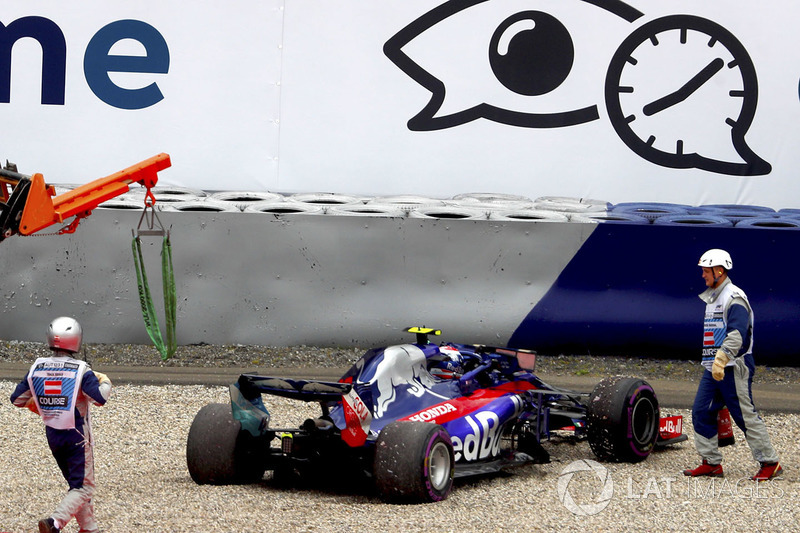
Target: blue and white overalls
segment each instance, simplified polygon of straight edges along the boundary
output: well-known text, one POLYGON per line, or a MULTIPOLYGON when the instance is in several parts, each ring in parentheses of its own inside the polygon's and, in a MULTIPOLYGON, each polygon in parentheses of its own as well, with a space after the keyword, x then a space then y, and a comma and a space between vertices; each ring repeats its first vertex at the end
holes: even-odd
POLYGON ((753 312, 745 293, 726 278, 719 287, 706 289, 699 297, 706 303, 703 341, 702 364, 705 368, 695 399, 692 411, 696 450, 710 464, 720 464, 723 458, 718 446, 717 425, 717 412, 726 405, 735 424, 744 432, 746 440, 756 461, 769 463, 778 461, 778 456, 771 444, 765 424, 755 409, 752 398, 752 383, 755 366, 752 352, 753 344, 753 312), (716 353, 721 348, 731 359, 725 369, 724 379, 720 382, 713 379, 711 371, 716 353))
POLYGON ((26 376, 17 386, 11 397, 12 404, 23 408, 31 398, 35 402, 45 426, 49 447, 69 487, 69 491, 51 516, 63 526, 74 516, 83 532, 98 531, 94 516, 92 498, 95 486, 93 455, 93 441, 90 419, 90 403, 103 406, 110 395, 111 385, 107 383, 102 385, 86 363, 64 355, 55 356, 37 359, 26 376))

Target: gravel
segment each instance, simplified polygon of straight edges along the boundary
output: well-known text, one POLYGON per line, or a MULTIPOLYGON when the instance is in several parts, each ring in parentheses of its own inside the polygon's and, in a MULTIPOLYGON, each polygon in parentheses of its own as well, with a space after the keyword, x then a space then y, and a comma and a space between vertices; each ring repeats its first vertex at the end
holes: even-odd
MULTIPOLYGON (((553 459, 550 464, 522 466, 497 475, 456 481, 454 492, 445 502, 412 506, 386 505, 368 489, 288 489, 275 486, 267 475, 261 483, 245 486, 199 486, 190 481, 185 462, 186 435, 194 415, 206 403, 228 401, 225 387, 117 385, 107 407, 93 409, 96 446, 97 491, 95 499, 96 515, 104 532, 163 532, 186 531, 225 532, 279 530, 311 532, 366 531, 519 531, 572 529, 578 531, 709 531, 713 530, 756 531, 795 530, 800 519, 800 448, 800 415, 771 413, 763 415, 785 470, 783 478, 757 485, 748 479, 757 469, 741 432, 735 428, 736 445, 724 448, 726 478, 692 480, 680 474, 683 468, 697 465, 689 411, 681 411, 689 441, 658 452, 639 464, 596 463, 587 443, 557 436, 545 444, 553 459)), ((47 448, 41 422, 27 410, 14 408, 6 401, 0 411, 2 455, 0 473, 0 532, 33 532, 38 521, 54 508, 67 488, 47 448)), ((151 346, 87 345, 85 355, 98 370, 104 365, 195 366, 348 366, 363 350, 344 348, 221 346, 182 346, 174 358, 164 363, 151 346)), ((563 356, 539 358, 539 371, 567 375, 608 375, 620 372, 647 377, 684 379, 696 370, 697 362, 563 356)), ((315 407, 271 396, 267 400, 275 425, 294 425, 317 413, 315 407)), ((47 349, 36 343, 0 343, 0 361, 28 362, 47 349)), ((759 368, 759 381, 798 383, 799 370, 759 368)), ((0 381, 7 398, 15 383, 0 381)), ((63 531, 73 533, 78 529, 74 521, 63 531)))

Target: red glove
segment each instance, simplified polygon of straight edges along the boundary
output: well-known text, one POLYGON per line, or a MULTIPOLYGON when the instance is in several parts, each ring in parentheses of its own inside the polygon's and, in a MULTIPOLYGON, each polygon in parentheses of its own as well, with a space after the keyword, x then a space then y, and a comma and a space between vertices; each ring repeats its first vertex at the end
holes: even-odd
POLYGON ((31 397, 26 403, 24 407, 28 408, 30 411, 37 415, 39 415, 40 414, 36 403, 33 397, 31 397))

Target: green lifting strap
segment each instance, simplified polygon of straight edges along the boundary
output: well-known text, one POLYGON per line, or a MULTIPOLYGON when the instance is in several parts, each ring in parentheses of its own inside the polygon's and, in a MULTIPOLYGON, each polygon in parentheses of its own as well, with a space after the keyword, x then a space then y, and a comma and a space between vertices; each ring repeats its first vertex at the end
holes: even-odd
POLYGON ((163 238, 161 255, 162 261, 162 278, 165 314, 166 320, 166 346, 163 340, 156 312, 153 304, 142 254, 141 241, 140 237, 133 237, 132 248, 137 278, 137 282, 142 312, 147 332, 164 361, 170 358, 176 351, 176 292, 170 240, 168 234, 163 238))

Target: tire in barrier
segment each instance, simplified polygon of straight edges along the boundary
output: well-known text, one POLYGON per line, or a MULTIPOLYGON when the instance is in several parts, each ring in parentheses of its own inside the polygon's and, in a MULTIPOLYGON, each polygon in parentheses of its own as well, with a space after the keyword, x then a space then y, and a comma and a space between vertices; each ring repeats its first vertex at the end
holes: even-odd
POLYGON ((441 205, 443 206, 424 206, 413 209, 408 214, 409 218, 443 219, 454 220, 486 220, 488 217, 488 211, 477 208, 472 208, 441 205))
MULTIPOLYGON (((186 187, 172 186, 155 186, 150 189, 152 193, 158 201, 159 197, 163 196, 170 197, 182 197, 186 200, 202 198, 206 197, 207 193, 203 190, 186 187)), ((137 196, 144 196, 147 191, 146 187, 133 187, 125 194, 131 194, 137 196)))
POLYGON ((385 218, 401 218, 406 216, 406 211, 394 206, 386 206, 375 203, 373 204, 351 204, 331 207, 326 210, 326 215, 349 216, 372 217, 385 218))
POLYGON ((471 203, 492 204, 496 203, 517 204, 533 203, 533 200, 525 196, 520 195, 497 193, 465 193, 453 196, 451 200, 461 203, 467 204, 471 203))
POLYGON ((285 199, 282 195, 275 193, 255 191, 223 191, 213 193, 207 197, 211 200, 228 203, 234 205, 242 211, 248 206, 258 202, 263 202, 267 201, 274 202, 280 202, 285 199))
POLYGON ((625 210, 629 208, 657 208, 672 209, 676 208, 685 210, 683 212, 692 208, 693 207, 686 204, 679 204, 664 202, 620 202, 622 203, 613 204, 609 207, 609 211, 625 210))
POLYGON ((359 204, 363 203, 362 199, 358 197, 334 193, 299 193, 285 197, 286 202, 295 202, 305 204, 324 206, 330 206, 352 204, 359 204))
POLYGON ((724 215, 725 210, 720 208, 705 206, 691 206, 687 208, 687 213, 691 215, 699 215, 720 216, 724 215))
MULTIPOLYGON (((206 200, 204 201, 187 201, 171 203, 164 209, 169 211, 190 212, 241 212, 240 209, 232 204, 231 204, 206 200)), ((157 200, 157 206, 159 201, 157 200)))
POLYGON ((67 183, 61 183, 59 184, 54 184, 53 187, 54 187, 56 196, 69 192, 82 185, 79 184, 67 183))
POLYGON ((286 215, 311 214, 311 215, 324 213, 323 207, 319 205, 307 204, 299 202, 257 202, 246 207, 243 212, 248 213, 264 213, 283 216, 286 215))
POLYGON ((534 207, 540 209, 551 211, 571 213, 578 213, 601 212, 607 211, 611 203, 599 200, 570 197, 539 197, 534 202, 534 207))
POLYGON ((459 208, 480 209, 487 211, 501 210, 524 209, 531 210, 535 209, 535 205, 531 202, 519 202, 499 200, 492 202, 488 202, 445 200, 443 204, 459 208))
MULTIPOLYGON (((154 195, 157 206, 164 206, 187 202, 201 202, 205 201, 205 197, 199 197, 186 195, 164 194, 157 194, 159 195, 154 195)), ((142 195, 138 197, 139 199, 140 205, 144 205, 144 195, 142 195)))
POLYGON ((426 197, 410 195, 400 195, 398 196, 388 196, 372 198, 366 201, 367 206, 374 203, 385 205, 389 205, 394 206, 408 212, 412 210, 424 207, 433 207, 446 205, 444 201, 426 197))
POLYGON ((740 221, 736 225, 737 228, 755 228, 766 229, 789 230, 795 230, 800 229, 800 219, 794 219, 786 217, 757 217, 740 221))
POLYGON ((599 459, 618 462, 638 462, 647 458, 654 448, 659 432, 660 411, 657 398, 653 389, 646 381, 636 378, 616 376, 602 380, 596 385, 588 400, 586 421, 588 441, 593 452, 599 459))
POLYGON ((574 214, 569 217, 570 222, 577 223, 589 223, 633 224, 646 225, 652 222, 646 218, 638 215, 627 213, 605 212, 596 213, 574 214))
POLYGON ((494 210, 489 212, 489 220, 510 220, 538 222, 568 222, 569 218, 566 214, 553 211, 549 211, 537 209, 508 209, 494 210))
POLYGON ((217 485, 250 483, 258 481, 263 477, 266 467, 265 460, 268 444, 263 439, 255 438, 246 431, 241 431, 241 423, 233 419, 230 404, 213 403, 203 406, 196 415, 190 427, 187 439, 186 457, 188 469, 191 477, 196 483, 217 485))
POLYGON ((652 222, 657 225, 680 225, 703 226, 726 227, 733 227, 733 222, 721 216, 711 215, 694 215, 686 214, 684 215, 667 215, 659 217, 652 222))
POLYGON ((452 488, 455 461, 452 443, 449 435, 443 427, 432 423, 408 421, 395 421, 382 428, 375 445, 375 453, 373 471, 376 487, 381 497, 388 501, 403 503, 425 503, 439 501, 446 499, 452 488))
POLYGON ((745 210, 743 211, 736 210, 724 211, 724 210, 713 216, 719 216, 728 219, 737 227, 741 222, 753 219, 778 218, 778 214, 766 212, 745 210))
POLYGON ((698 207, 717 209, 721 211, 756 211, 766 213, 774 213, 775 211, 773 208, 765 206, 748 205, 738 204, 705 204, 698 207))
POLYGON ((666 215, 679 215, 688 214, 687 209, 679 206, 657 205, 641 205, 615 206, 609 211, 615 214, 626 213, 641 216, 651 221, 666 215))
POLYGON ((114 199, 108 200, 98 205, 98 208, 103 209, 133 210, 143 210, 144 206, 144 203, 142 199, 136 200, 118 197, 114 199))

